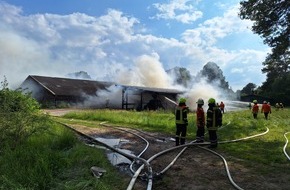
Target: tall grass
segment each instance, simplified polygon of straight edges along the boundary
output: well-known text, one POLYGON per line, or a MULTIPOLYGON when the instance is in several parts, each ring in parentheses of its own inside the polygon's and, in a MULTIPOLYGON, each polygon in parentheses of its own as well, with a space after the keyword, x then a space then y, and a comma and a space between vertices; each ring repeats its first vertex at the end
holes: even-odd
POLYGON ((118 189, 120 185, 117 181, 118 181, 120 177, 113 166, 110 165, 103 150, 93 148, 85 145, 76 138, 75 134, 61 126, 53 125, 52 128, 41 135, 33 135, 28 141, 12 150, 13 149, 5 149, 0 152, 0 189, 83 189, 118 189), (105 168, 109 171, 102 178, 98 180, 91 175, 90 168, 92 166, 96 166, 105 168))

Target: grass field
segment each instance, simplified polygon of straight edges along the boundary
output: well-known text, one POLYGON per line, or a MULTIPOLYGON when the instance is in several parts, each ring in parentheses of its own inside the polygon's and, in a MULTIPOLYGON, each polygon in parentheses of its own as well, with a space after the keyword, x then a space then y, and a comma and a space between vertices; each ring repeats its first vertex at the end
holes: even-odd
MULTIPOLYGON (((120 182, 123 178, 109 162, 103 150, 89 147, 78 141, 74 134, 57 123, 49 125, 47 131, 41 135, 37 135, 33 136, 25 143, 13 150, 3 149, 0 153, 0 189, 126 189, 128 181, 120 182), (90 174, 90 167, 94 165, 105 168, 110 171, 99 180, 97 180, 90 174)), ((257 173, 273 172, 274 168, 276 173, 282 172, 290 175, 289 161, 283 153, 283 147, 286 141, 284 134, 290 131, 290 109, 283 109, 285 110, 273 111, 268 120, 264 119, 262 114, 258 114, 258 120, 254 120, 249 110, 233 112, 226 112, 223 116, 223 126, 218 132, 219 141, 224 141, 242 138, 253 135, 265 132, 268 128, 269 132, 265 135, 240 142, 223 144, 219 145, 219 151, 225 154, 232 159, 237 160, 249 165, 263 164, 267 167, 257 173)), ((160 132, 174 135, 175 131, 174 116, 172 112, 144 112, 113 110, 89 110, 81 112, 73 112, 59 118, 55 118, 51 117, 51 120, 62 121, 62 122, 84 124, 90 127, 99 127, 98 123, 105 121, 114 124, 127 127, 131 127, 153 132, 160 132)), ((193 112, 189 114, 188 140, 195 140, 195 116, 193 112)), ((286 150, 290 155, 290 147, 288 144, 286 150)), ((290 140, 290 133, 286 135, 290 140)))

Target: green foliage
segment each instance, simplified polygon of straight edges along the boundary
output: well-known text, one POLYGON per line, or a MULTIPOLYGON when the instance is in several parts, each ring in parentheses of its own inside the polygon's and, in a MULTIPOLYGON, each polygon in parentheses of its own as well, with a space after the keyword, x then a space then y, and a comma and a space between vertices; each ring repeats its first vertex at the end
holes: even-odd
POLYGON ((260 94, 273 98, 275 101, 276 102, 281 102, 285 105, 289 106, 290 104, 290 99, 289 95, 290 91, 290 72, 289 72, 282 75, 279 75, 279 77, 272 78, 268 77, 266 82, 265 82, 261 88, 261 90, 260 94))
POLYGON ((212 62, 208 62, 203 68, 197 75, 196 78, 196 82, 199 82, 202 78, 206 79, 207 82, 215 85, 218 84, 218 87, 222 89, 222 90, 226 92, 224 93, 229 95, 229 99, 231 97, 235 97, 234 93, 230 87, 223 74, 223 72, 216 63, 212 62))
POLYGON ((241 19, 248 19, 254 22, 252 29, 254 32, 260 35, 264 38, 264 43, 268 45, 273 48, 272 51, 273 55, 283 55, 289 48, 289 41, 290 23, 289 17, 290 11, 289 9, 290 5, 289 1, 263 0, 264 1, 256 0, 244 0, 240 2, 241 7, 240 10, 240 15, 241 19))
MULTIPOLYGON (((248 19, 254 21, 254 24, 252 28, 253 32, 259 34, 264 39, 264 43, 267 44, 272 48, 272 52, 268 55, 263 63, 264 67, 262 70, 263 73, 267 73, 267 78, 261 87, 261 93, 265 96, 280 97, 281 94, 284 94, 285 89, 277 91, 273 91, 275 87, 273 82, 277 81, 276 79, 284 85, 290 86, 290 82, 286 83, 286 82, 280 79, 289 74, 290 64, 290 53, 289 49, 290 45, 290 21, 289 17, 290 13, 290 5, 289 1, 281 1, 267 0, 263 1, 255 0, 243 0, 240 4, 241 6, 240 11, 240 15, 241 19, 248 19)), ((290 105, 290 103, 287 99, 287 105, 290 105)))
POLYGON ((51 125, 49 130, 46 131, 40 135, 34 135, 27 141, 21 145, 17 146, 14 150, 8 149, 1 150, 0 159, 0 189, 53 189, 118 189, 118 187, 124 190, 123 183, 119 185, 120 177, 115 170, 110 164, 105 155, 104 150, 92 148, 81 143, 71 131, 59 125, 51 125), (106 169, 107 173, 103 176, 101 180, 96 180, 91 173, 89 168, 93 166, 98 166, 106 169))
POLYGON ((254 90, 257 86, 253 83, 249 83, 241 90, 241 94, 244 95, 249 95, 253 94, 254 90))
POLYGON ((47 116, 39 114, 39 104, 32 98, 27 94, 23 94, 19 91, 15 90, 11 90, 7 88, 8 85, 6 79, 1 83, 2 87, 0 91, 0 144, 2 144, 1 148, 7 146, 13 149, 28 139, 32 135, 36 133, 40 133, 47 128, 49 121, 47 116))
POLYGON ((192 79, 192 77, 190 73, 191 72, 186 69, 187 68, 174 67, 174 68, 168 71, 171 74, 176 77, 175 82, 177 84, 182 85, 187 88, 190 83, 192 79))
POLYGON ((21 112, 31 113, 33 112, 37 112, 39 108, 39 105, 35 99, 31 98, 32 97, 28 94, 22 94, 22 92, 21 91, 13 90, 8 89, 7 86, 8 85, 6 81, 4 79, 4 82, 1 82, 2 88, 0 91, 0 109, 1 113, 21 112))
POLYGON ((286 54, 282 56, 273 58, 274 57, 268 56, 267 57, 263 64, 265 67, 261 70, 265 73, 267 73, 267 78, 266 80, 261 87, 262 91, 262 93, 266 93, 270 91, 274 92, 276 93, 272 93, 275 97, 277 92, 278 95, 283 92, 286 89, 278 89, 278 91, 273 91, 273 88, 277 88, 276 85, 278 80, 283 86, 289 86, 290 84, 288 80, 287 79, 288 74, 289 76, 290 53, 288 50, 286 54), (272 84, 275 82, 276 80, 276 84, 272 84), (286 80, 283 79, 287 78, 286 79, 286 80))

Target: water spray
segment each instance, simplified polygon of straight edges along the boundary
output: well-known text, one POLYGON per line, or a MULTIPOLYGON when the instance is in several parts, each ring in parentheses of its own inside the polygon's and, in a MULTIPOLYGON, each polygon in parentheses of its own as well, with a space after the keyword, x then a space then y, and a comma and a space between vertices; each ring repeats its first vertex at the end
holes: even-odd
POLYGON ((166 100, 176 105, 179 105, 174 101, 172 100, 165 96, 164 96, 166 100))

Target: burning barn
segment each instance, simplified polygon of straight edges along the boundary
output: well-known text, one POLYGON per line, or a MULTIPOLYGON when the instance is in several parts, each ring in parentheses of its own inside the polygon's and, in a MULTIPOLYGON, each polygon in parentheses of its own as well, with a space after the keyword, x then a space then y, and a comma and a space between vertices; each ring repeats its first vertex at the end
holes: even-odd
POLYGON ((32 97, 36 99, 37 101, 43 105, 52 106, 59 106, 63 104, 75 105, 81 102, 85 101, 87 96, 96 96, 96 92, 99 90, 106 90, 108 86, 114 85, 112 83, 92 81, 93 80, 80 80, 76 79, 62 78, 42 76, 29 75, 25 80, 20 86, 23 92, 27 92, 31 93, 32 97))
POLYGON ((31 75, 30 75, 29 75, 21 85, 20 87, 24 93, 31 93, 32 97, 36 99, 43 107, 61 107, 66 106, 73 107, 96 108, 126 109, 135 109, 139 111, 146 109, 150 110, 163 109, 170 109, 175 106, 173 103, 167 100, 176 100, 178 94, 183 92, 172 89, 154 88, 134 86, 122 85, 109 82, 104 82, 91 80, 87 80, 64 78, 31 75))

